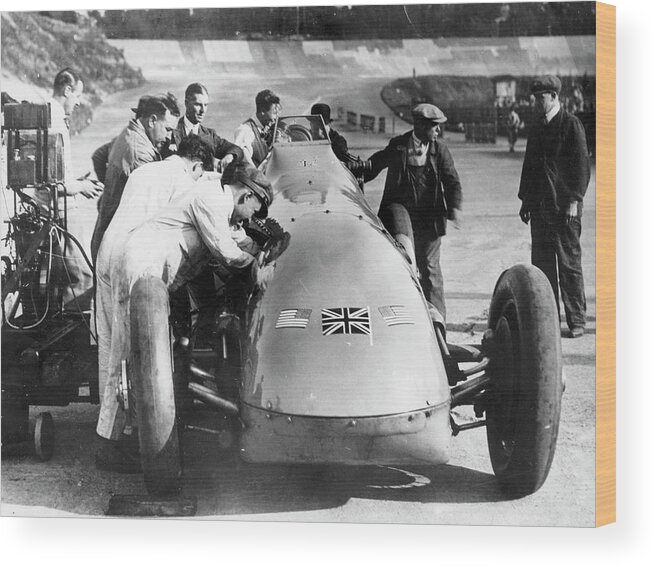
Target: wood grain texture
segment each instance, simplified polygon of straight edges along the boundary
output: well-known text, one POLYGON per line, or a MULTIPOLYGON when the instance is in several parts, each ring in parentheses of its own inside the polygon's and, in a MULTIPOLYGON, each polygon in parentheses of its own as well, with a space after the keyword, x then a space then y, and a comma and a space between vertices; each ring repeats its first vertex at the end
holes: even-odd
POLYGON ((615 129, 616 87, 616 7, 608 4, 596 3, 597 59, 597 139, 596 154, 597 176, 597 245, 596 250, 597 290, 597 333, 596 352, 597 356, 596 421, 596 526, 616 522, 616 233, 616 133, 615 129))

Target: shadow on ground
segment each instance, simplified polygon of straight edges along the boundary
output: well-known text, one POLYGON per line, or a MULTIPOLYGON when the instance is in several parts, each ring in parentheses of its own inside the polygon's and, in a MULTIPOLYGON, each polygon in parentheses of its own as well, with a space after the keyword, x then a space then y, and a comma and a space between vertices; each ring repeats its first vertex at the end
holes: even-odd
MULTIPOLYGON (((197 516, 222 516, 322 510, 341 507, 353 498, 370 500, 427 503, 471 503, 503 501, 509 499, 499 489, 493 475, 462 467, 449 465, 396 467, 370 466, 357 467, 296 465, 292 466, 251 464, 242 462, 233 448, 219 449, 215 436, 195 431, 187 431, 182 434, 185 468, 183 484, 183 495, 198 498, 197 516)), ((51 461, 43 463, 28 455, 3 457, 2 484, 2 505, 26 505, 67 513, 100 516, 105 514, 112 495, 146 494, 140 474, 127 475, 96 470, 94 462, 94 427, 92 422, 77 423, 57 418, 57 443, 55 455, 51 461)))

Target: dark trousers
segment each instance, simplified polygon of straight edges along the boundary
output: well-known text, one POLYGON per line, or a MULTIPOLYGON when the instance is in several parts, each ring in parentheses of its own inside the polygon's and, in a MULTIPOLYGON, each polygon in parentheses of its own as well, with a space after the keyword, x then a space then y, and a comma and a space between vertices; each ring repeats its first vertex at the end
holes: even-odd
POLYGON ((548 278, 551 284, 559 311, 559 292, 560 288, 565 311, 567 325, 571 328, 576 327, 585 327, 586 303, 581 258, 580 236, 581 232, 581 217, 575 217, 569 225, 562 217, 552 218, 539 213, 533 213, 530 219, 532 243, 532 264, 541 269, 548 278))
POLYGON ((443 277, 440 265, 440 258, 441 238, 435 232, 433 228, 426 230, 414 229, 414 242, 417 267, 420 274, 420 283, 426 298, 439 312, 446 321, 446 309, 444 295, 443 277))

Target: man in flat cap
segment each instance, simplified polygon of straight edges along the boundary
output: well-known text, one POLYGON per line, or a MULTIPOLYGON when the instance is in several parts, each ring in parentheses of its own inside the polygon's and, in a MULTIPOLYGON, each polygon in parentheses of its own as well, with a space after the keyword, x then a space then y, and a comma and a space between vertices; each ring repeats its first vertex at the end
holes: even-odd
POLYGON ((529 133, 518 196, 522 203, 519 215, 524 224, 530 223, 532 243, 532 263, 543 271, 550 281, 559 310, 559 289, 564 303, 566 321, 572 338, 583 336, 586 320, 586 303, 581 258, 580 236, 583 199, 590 179, 590 166, 584 129, 579 119, 560 106, 559 97, 561 82, 556 76, 546 76, 533 81, 531 91, 535 98, 536 119, 529 133))
POLYGON ((462 197, 462 192, 459 177, 452 157, 444 142, 438 139, 440 125, 447 120, 443 112, 433 104, 420 104, 412 110, 414 129, 392 139, 386 148, 370 157, 370 171, 363 173, 366 181, 375 178, 382 169, 388 168, 384 191, 378 215, 393 237, 400 233, 410 236, 407 218, 411 221, 417 267, 420 273, 421 285, 427 300, 438 310, 445 322, 446 312, 440 258, 441 237, 446 233, 446 219, 453 221, 458 229, 462 197))

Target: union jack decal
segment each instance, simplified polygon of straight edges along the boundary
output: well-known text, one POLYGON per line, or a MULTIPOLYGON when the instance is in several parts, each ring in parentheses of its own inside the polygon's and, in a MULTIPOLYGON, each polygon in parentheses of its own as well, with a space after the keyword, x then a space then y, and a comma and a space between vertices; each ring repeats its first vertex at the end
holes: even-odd
POLYGON ((356 334, 371 335, 371 329, 369 308, 351 307, 338 308, 322 309, 322 334, 326 336, 334 334, 356 334))
POLYGON ((289 309, 281 310, 279 314, 275 328, 306 328, 308 324, 312 309, 291 308, 293 309, 289 309))
POLYGON ((415 324, 409 313, 407 307, 400 305, 391 305, 377 308, 388 326, 392 326, 404 324, 415 324))

